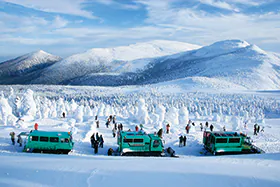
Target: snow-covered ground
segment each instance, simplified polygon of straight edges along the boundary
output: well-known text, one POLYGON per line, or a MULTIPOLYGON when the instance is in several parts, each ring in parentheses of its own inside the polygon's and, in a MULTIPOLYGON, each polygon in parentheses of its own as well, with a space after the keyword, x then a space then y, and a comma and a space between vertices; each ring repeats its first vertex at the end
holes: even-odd
POLYGON ((127 87, 110 88, 94 87, 37 86, 30 87, 34 93, 21 86, 13 86, 14 90, 9 92, 10 86, 0 86, 4 94, 0 96, 0 186, 109 186, 208 186, 280 186, 280 92, 244 92, 236 90, 236 92, 204 91, 187 91, 187 88, 167 86, 127 87), (110 157, 106 155, 109 147, 117 148, 116 139, 112 135, 112 127, 106 128, 105 124, 107 117, 112 114, 117 114, 117 123, 124 123, 124 130, 133 129, 138 125, 143 122, 145 131, 152 133, 157 131, 168 122, 171 123, 171 134, 164 134, 163 139, 166 147, 172 146, 180 158, 138 157, 110 157), (264 150, 266 154, 256 155, 239 155, 215 156, 200 154, 203 152, 202 135, 199 124, 207 121, 215 126, 216 131, 224 126, 229 130, 236 128, 252 137, 254 144, 264 150), (35 122, 39 124, 39 129, 51 131, 72 131, 75 144, 73 151, 66 155, 22 153, 22 147, 12 145, 9 134, 13 130, 16 134, 33 129, 35 122), (105 142, 104 148, 99 149, 99 153, 95 155, 90 145, 90 137, 94 131, 103 135, 105 142), (187 135, 184 130, 188 119, 194 121, 196 125, 187 136, 187 145, 183 147, 178 147, 178 139, 180 135, 187 135), (263 127, 265 131, 254 137, 253 133, 253 126, 256 122, 263 127), (100 121, 100 128, 96 129, 95 118, 96 113, 100 121), (25 119, 25 121, 14 122, 12 117, 25 119), (61 118, 61 111, 66 111, 66 118, 61 118), (246 121, 247 127, 243 128, 246 121))

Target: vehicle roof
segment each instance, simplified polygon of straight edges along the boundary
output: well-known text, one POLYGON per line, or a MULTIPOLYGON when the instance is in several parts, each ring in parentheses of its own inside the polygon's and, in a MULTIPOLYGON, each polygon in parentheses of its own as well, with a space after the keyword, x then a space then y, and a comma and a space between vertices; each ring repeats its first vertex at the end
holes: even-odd
POLYGON ((218 137, 239 137, 242 135, 240 133, 232 131, 213 131, 215 132, 210 132, 213 136, 218 137))
POLYGON ((70 136, 69 132, 52 131, 46 131, 32 130, 34 131, 30 132, 30 136, 47 136, 51 137, 49 136, 58 137, 56 136, 68 137, 70 136))

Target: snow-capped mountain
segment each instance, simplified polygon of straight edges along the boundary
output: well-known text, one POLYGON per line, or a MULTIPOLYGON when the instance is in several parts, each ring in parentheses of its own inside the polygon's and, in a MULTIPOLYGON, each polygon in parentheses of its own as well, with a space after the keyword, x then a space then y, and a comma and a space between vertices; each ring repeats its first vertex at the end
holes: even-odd
POLYGON ((78 77, 69 81, 70 84, 79 85, 100 85, 107 86, 126 85, 143 84, 160 83, 165 82, 164 85, 169 84, 175 84, 188 86, 194 88, 202 88, 223 89, 227 88, 238 89, 252 89, 257 90, 280 89, 280 58, 274 54, 263 51, 259 47, 250 44, 245 41, 237 40, 227 40, 214 43, 214 44, 194 50, 167 56, 157 58, 143 59, 128 62, 132 64, 136 61, 144 62, 145 66, 143 70, 135 72, 132 71, 123 73, 118 73, 111 71, 105 74, 95 73, 88 74, 84 76, 78 77))
POLYGON ((3 84, 24 84, 29 81, 37 77, 39 73, 40 72, 45 68, 50 66, 59 61, 63 59, 59 57, 52 55, 41 50, 35 52, 27 54, 24 55, 8 61, 6 61, 0 64, 0 83, 3 84))
POLYGON ((144 83, 155 83, 189 77, 196 77, 196 80, 200 79, 205 84, 213 84, 217 80, 225 82, 229 85, 233 84, 238 85, 246 89, 280 89, 280 58, 270 53, 265 52, 258 47, 247 43, 248 42, 237 40, 228 40, 215 43, 209 46, 204 47, 200 49, 176 55, 155 59, 150 65, 150 67, 141 73, 142 78, 144 83))
POLYGON ((150 62, 150 60, 138 60, 141 59, 152 58, 164 56, 178 53, 200 48, 200 46, 186 43, 171 41, 160 40, 157 40, 144 43, 139 43, 127 46, 123 46, 112 48, 96 48, 88 50, 84 53, 78 54, 71 56, 56 64, 52 66, 43 72, 43 76, 33 82, 35 83, 58 84, 64 83, 68 84, 69 80, 71 80, 85 76, 94 73, 119 73, 135 71, 144 68, 144 66, 150 62))

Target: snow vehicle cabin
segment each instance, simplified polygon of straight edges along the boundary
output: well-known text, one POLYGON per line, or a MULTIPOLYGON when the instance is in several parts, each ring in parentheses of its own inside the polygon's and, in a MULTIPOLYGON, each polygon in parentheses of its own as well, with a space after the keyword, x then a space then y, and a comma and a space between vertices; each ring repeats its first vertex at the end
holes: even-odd
POLYGON ((203 140, 204 146, 207 151, 212 153, 213 155, 230 154, 249 154, 260 153, 264 153, 264 151, 259 148, 258 148, 251 144, 250 137, 248 137, 244 134, 235 132, 215 132, 205 131, 203 134, 203 140))
POLYGON ((33 130, 28 134, 24 132, 23 132, 19 135, 26 135, 27 137, 27 141, 23 151, 25 152, 50 153, 67 154, 71 151, 74 145, 74 141, 73 143, 72 138, 71 132, 53 132, 43 131, 33 130))

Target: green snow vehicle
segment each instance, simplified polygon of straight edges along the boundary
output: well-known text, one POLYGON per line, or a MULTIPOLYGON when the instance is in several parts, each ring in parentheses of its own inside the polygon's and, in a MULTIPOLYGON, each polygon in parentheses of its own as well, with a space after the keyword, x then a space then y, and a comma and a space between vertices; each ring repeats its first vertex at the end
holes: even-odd
MULTIPOLYGON (((119 146, 115 154, 123 156, 166 156, 164 155, 168 154, 171 156, 175 156, 175 151, 170 148, 169 147, 166 151, 164 149, 161 138, 156 135, 152 134, 147 134, 144 132, 138 132, 122 131, 118 134, 117 141, 117 142, 119 146)), ((113 149, 109 148, 108 153, 113 149)))
POLYGON ((72 136, 71 132, 52 132, 44 131, 34 130, 29 133, 23 132, 19 134, 22 136, 27 136, 26 141, 24 148, 23 152, 47 153, 67 154, 73 149, 74 143, 72 140, 72 136))
POLYGON ((214 155, 223 154, 249 154, 260 153, 264 153, 264 151, 259 148, 258 148, 251 143, 250 137, 248 137, 244 134, 235 132, 215 132, 205 131, 203 135, 203 140, 204 148, 208 151, 206 152, 210 152, 214 155))

